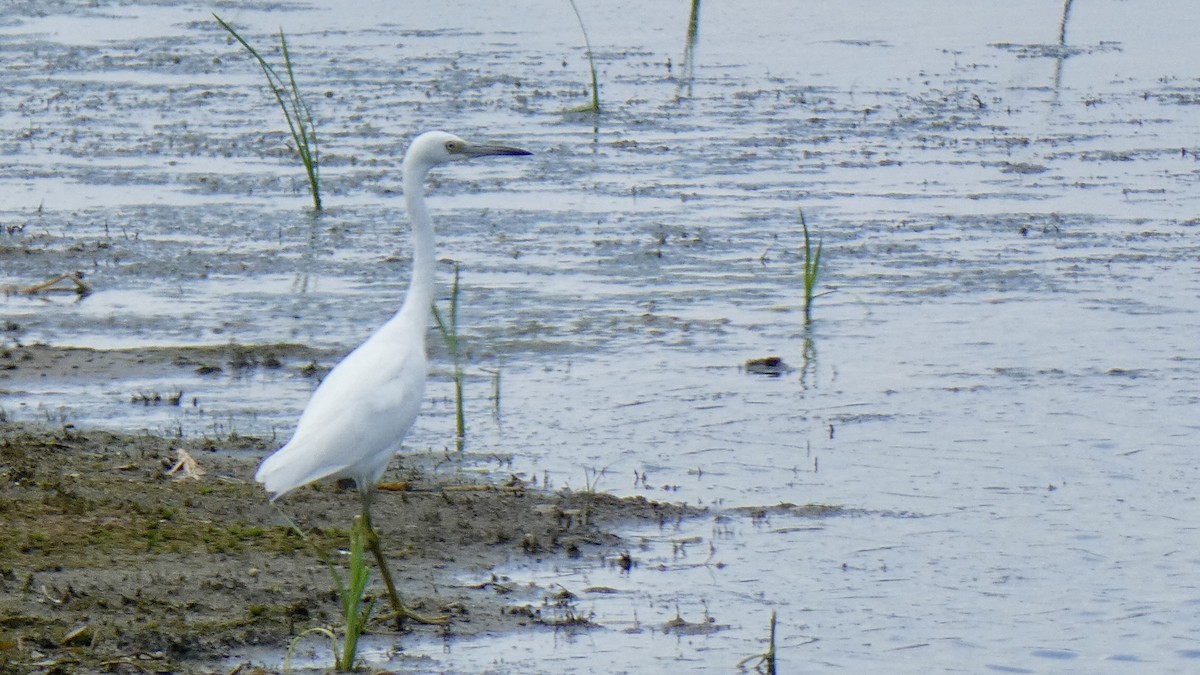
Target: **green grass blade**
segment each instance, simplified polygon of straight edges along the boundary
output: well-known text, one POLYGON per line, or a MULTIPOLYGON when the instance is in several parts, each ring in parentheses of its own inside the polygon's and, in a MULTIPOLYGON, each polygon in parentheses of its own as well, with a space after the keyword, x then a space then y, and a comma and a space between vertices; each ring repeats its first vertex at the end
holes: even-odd
POLYGON ((803 231, 805 256, 804 267, 804 310, 806 319, 810 316, 813 299, 820 270, 820 263, 823 246, 823 242, 819 240, 814 249, 804 214, 801 209, 800 216, 803 231))
POLYGON ((460 447, 465 438, 465 420, 463 394, 464 377, 461 352, 459 345, 457 330, 460 283, 459 265, 455 262, 450 304, 450 329, 454 336, 453 344, 454 348, 453 352, 456 411, 456 427, 457 437, 460 447))
POLYGON ((439 311, 436 304, 432 305, 432 311, 439 331, 451 356, 453 364, 453 380, 455 389, 456 435, 458 447, 462 449, 465 439, 465 419, 463 395, 465 375, 462 366, 462 355, 457 334, 458 304, 460 290, 459 279, 459 266, 455 262, 453 283, 451 293, 448 320, 439 311))
POLYGON ((435 303, 431 307, 439 332, 442 336, 444 341, 447 345, 448 350, 453 352, 454 346, 454 337, 450 330, 449 324, 446 322, 435 303))
POLYGON ((582 106, 569 112, 585 112, 590 111, 595 113, 599 113, 601 109, 598 91, 598 78, 592 51, 584 22, 576 4, 574 0, 569 0, 570 3, 579 23, 585 42, 586 54, 589 64, 592 84, 592 101, 591 106, 582 106))
POLYGON ((361 516, 356 516, 350 533, 351 547, 349 578, 347 592, 341 596, 346 627, 339 669, 346 672, 354 669, 358 642, 369 617, 373 604, 369 602, 364 610, 361 602, 369 580, 369 571, 365 563, 364 551, 366 539, 369 535, 365 521, 361 516))
POLYGON ((289 116, 289 127, 308 176, 314 200, 314 205, 318 212, 322 208, 317 187, 319 184, 317 146, 315 127, 310 109, 300 95, 284 33, 281 29, 279 34, 282 53, 288 78, 292 115, 289 116), (291 124, 291 117, 295 117, 296 125, 291 124))
POLYGON ((288 77, 286 82, 256 49, 227 22, 213 12, 213 18, 252 55, 259 65, 278 104, 283 112, 298 155, 304 165, 311 191, 315 209, 322 210, 319 187, 319 169, 315 126, 310 110, 300 95, 285 38, 281 29, 280 34, 281 49, 288 77))

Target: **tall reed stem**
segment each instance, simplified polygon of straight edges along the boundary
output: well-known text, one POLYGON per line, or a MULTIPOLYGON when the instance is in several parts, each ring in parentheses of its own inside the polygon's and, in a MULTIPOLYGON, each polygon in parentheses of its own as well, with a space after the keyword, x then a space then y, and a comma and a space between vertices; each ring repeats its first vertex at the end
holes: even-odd
POLYGON ((450 299, 448 320, 444 318, 435 304, 432 308, 435 320, 452 359, 455 394, 456 437, 459 450, 463 448, 465 441, 465 420, 463 394, 465 376, 462 367, 462 356, 457 333, 457 313, 459 294, 459 265, 455 262, 453 280, 450 299))

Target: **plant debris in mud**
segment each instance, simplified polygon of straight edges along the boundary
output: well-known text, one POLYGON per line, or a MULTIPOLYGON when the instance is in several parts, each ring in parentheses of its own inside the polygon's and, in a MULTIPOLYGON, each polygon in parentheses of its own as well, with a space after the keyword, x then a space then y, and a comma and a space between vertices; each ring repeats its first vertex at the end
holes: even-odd
MULTIPOLYGON (((282 525, 252 476, 258 457, 270 448, 264 441, 240 438, 238 447, 215 447, 214 442, 67 429, 53 430, 10 424, 0 426, 0 506, 5 522, 0 537, 0 673, 105 671, 116 672, 212 672, 205 664, 215 659, 237 659, 240 648, 252 645, 284 652, 290 640, 306 629, 338 624, 340 605, 318 552, 345 548, 349 533, 339 528, 359 507, 356 494, 336 495, 328 483, 301 490, 287 500, 287 513, 306 530, 307 542, 282 525)), ((510 480, 501 488, 420 469, 406 455, 404 490, 381 492, 375 503, 384 542, 404 542, 387 551, 415 608, 453 615, 450 637, 538 626, 586 626, 590 620, 576 612, 568 589, 544 589, 543 606, 534 612, 525 593, 496 593, 491 584, 463 585, 454 580, 465 570, 485 576, 492 567, 514 558, 566 555, 606 555, 622 544, 605 526, 618 521, 671 522, 699 512, 682 507, 592 493, 541 493, 510 480), (565 516, 582 509, 590 513, 586 519, 565 516)))

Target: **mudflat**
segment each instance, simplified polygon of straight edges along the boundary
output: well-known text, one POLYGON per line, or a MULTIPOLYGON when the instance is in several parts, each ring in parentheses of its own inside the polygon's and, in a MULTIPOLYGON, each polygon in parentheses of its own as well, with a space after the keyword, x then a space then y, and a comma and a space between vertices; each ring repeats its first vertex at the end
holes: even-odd
MULTIPOLYGON (((216 441, 8 423, 0 426, 0 623, 0 672, 226 672, 248 651, 283 653, 292 639, 307 628, 342 625, 331 566, 344 576, 348 529, 360 506, 356 491, 327 483, 306 487, 274 507, 252 477, 259 458, 276 447, 273 440, 242 437, 216 441), (287 525, 281 511, 298 524, 303 536, 287 525)), ((443 453, 400 457, 389 472, 373 508, 385 551, 408 603, 421 612, 451 616, 448 628, 397 625, 386 617, 387 603, 375 573, 368 591, 380 597, 370 632, 429 631, 451 640, 488 632, 588 625, 588 618, 572 611, 573 598, 553 589, 520 587, 493 573, 497 566, 521 558, 592 556, 614 565, 629 565, 628 546, 615 532, 620 523, 660 521, 665 528, 696 511, 637 498, 620 499, 595 492, 548 492, 504 473, 485 475, 454 470, 452 456, 443 453)), ((242 672, 255 671, 248 658, 242 672)))

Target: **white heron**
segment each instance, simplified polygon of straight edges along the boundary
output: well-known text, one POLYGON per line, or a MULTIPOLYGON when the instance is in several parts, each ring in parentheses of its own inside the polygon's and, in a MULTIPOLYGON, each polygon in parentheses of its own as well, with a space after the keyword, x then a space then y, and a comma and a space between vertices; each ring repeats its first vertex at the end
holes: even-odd
POLYGON ((338 363, 316 389, 300 418, 291 440, 263 461, 254 476, 271 495, 272 502, 305 485, 323 479, 353 479, 359 491, 368 537, 397 616, 428 623, 445 623, 445 618, 427 619, 406 608, 398 596, 370 518, 370 502, 375 487, 416 418, 423 398, 427 373, 426 338, 433 299, 435 256, 434 234, 424 197, 424 181, 429 171, 439 165, 475 157, 529 155, 529 151, 500 145, 474 144, 446 132, 428 131, 413 140, 402 162, 404 196, 411 225, 414 248, 411 281, 400 309, 364 342, 338 363))

